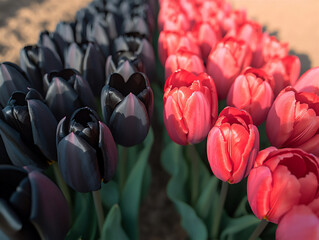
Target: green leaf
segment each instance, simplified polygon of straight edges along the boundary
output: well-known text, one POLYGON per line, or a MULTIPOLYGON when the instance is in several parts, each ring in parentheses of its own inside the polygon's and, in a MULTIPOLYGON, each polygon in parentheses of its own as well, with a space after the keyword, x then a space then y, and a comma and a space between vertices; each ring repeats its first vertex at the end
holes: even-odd
POLYGON ((147 196, 149 188, 151 184, 152 175, 151 168, 149 164, 147 164, 144 174, 143 180, 142 183, 142 187, 141 198, 143 199, 147 196))
POLYGON ((255 227, 259 224, 260 220, 253 215, 246 215, 239 218, 234 218, 229 221, 228 221, 227 225, 222 232, 220 238, 221 240, 225 240, 233 237, 236 235, 236 239, 248 239, 254 230, 255 227), (244 230, 248 230, 243 233, 246 238, 238 238, 238 233, 244 230))
POLYGON ((116 203, 111 209, 108 214, 104 223, 101 236, 101 239, 114 240, 119 240, 117 239, 124 240, 129 240, 129 239, 126 234, 122 227, 121 222, 121 212, 120 208, 116 203))
POLYGON ((168 184, 167 189, 167 194, 169 198, 174 204, 181 217, 181 224, 187 233, 190 239, 203 240, 207 240, 207 230, 205 225, 201 219, 197 215, 194 209, 189 205, 186 202, 185 186, 187 181, 188 171, 187 165, 182 153, 182 147, 172 142, 164 149, 162 154, 161 161, 163 166, 172 176, 168 184))
POLYGON ((110 209, 114 204, 118 204, 119 202, 119 189, 118 185, 115 181, 111 180, 105 184, 102 184, 102 186, 100 190, 102 203, 103 205, 106 209, 110 209))
POLYGON ((97 229, 97 219, 95 211, 92 197, 90 193, 82 194, 84 193, 76 193, 75 198, 75 205, 73 215, 74 222, 66 237, 66 240, 83 239, 88 239, 86 240, 92 239, 92 240, 96 239, 97 229))
POLYGON ((237 208, 234 214, 234 217, 239 217, 245 215, 249 214, 248 213, 247 209, 246 208, 246 207, 248 200, 247 196, 245 196, 240 203, 237 208))
POLYGON ((142 188, 142 180, 143 180, 148 159, 151 149, 154 138, 153 133, 151 128, 147 137, 144 142, 145 142, 145 148, 141 151, 137 161, 135 165, 131 171, 124 186, 120 202, 120 205, 122 210, 123 224, 126 231, 131 239, 138 239, 138 215, 140 202, 141 198, 142 188))

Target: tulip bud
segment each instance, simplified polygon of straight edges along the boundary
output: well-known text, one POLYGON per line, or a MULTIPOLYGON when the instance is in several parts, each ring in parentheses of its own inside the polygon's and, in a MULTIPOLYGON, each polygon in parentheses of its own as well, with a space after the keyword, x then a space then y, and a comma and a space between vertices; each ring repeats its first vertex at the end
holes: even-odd
MULTIPOLYGON (((106 75, 107 77, 113 73, 118 73, 123 77, 126 82, 130 76, 134 73, 139 71, 136 67, 135 65, 139 59, 134 58, 127 58, 127 53, 126 56, 120 56, 120 59, 115 58, 115 62, 113 61, 113 57, 111 56, 108 57, 106 63, 106 75)), ((140 64, 137 64, 139 68, 142 68, 142 64, 143 63, 139 62, 140 64)))
POLYGON ((35 89, 43 95, 43 90, 42 79, 44 74, 48 73, 52 71, 60 71, 63 67, 61 60, 57 52, 53 53, 50 49, 43 46, 33 45, 34 46, 29 46, 25 46, 20 52, 20 64, 21 68, 25 71, 31 83, 31 87, 35 89))
POLYGON ((319 156, 319 150, 317 145, 319 137, 318 131, 319 129, 319 97, 313 93, 303 93, 305 92, 298 93, 293 87, 287 87, 279 93, 268 113, 266 125, 266 130, 269 141, 274 146, 282 148, 283 147, 297 147, 319 156))
POLYGON ((70 44, 76 41, 75 36, 75 23, 69 22, 59 22, 56 27, 56 31, 63 39, 67 44, 70 44))
POLYGON ((259 149, 259 133, 257 127, 254 125, 250 116, 246 111, 237 109, 232 107, 226 107, 220 114, 214 126, 210 131, 207 140, 207 155, 210 166, 215 176, 221 180, 232 184, 237 183, 247 176, 252 168, 259 149))
POLYGON ((197 55, 182 48, 178 50, 175 54, 170 55, 167 59, 165 63, 165 79, 166 79, 174 72, 179 69, 183 69, 193 73, 198 74, 206 71, 204 64, 201 58, 197 55))
POLYGON ((0 105, 4 107, 7 103, 13 92, 18 91, 24 92, 26 93, 31 85, 26 75, 21 68, 17 65, 13 63, 9 62, 2 62, 4 63, 0 63, 0 105))
POLYGON ((218 112, 218 105, 216 89, 213 79, 205 73, 195 75, 183 69, 179 69, 170 76, 166 81, 164 88, 164 92, 163 101, 164 105, 163 114, 165 127, 171 139, 175 142, 182 145, 192 144, 200 142, 205 138, 216 120, 218 112))
POLYGON ((274 95, 277 96, 281 90, 288 86, 293 86, 298 78, 298 77, 300 73, 300 61, 298 57, 293 55, 290 55, 283 58, 273 58, 268 61, 262 68, 268 75, 272 75, 274 79, 274 88, 273 86, 274 95))
POLYGON ((150 86, 150 84, 146 76, 141 73, 133 73, 128 79, 124 79, 119 73, 113 73, 108 78, 105 86, 103 87, 101 95, 101 104, 103 116, 106 123, 110 128, 116 143, 126 146, 132 146, 141 143, 147 135, 150 125, 151 118, 153 110, 153 92, 150 86))
POLYGON ((318 194, 319 164, 318 158, 311 154, 309 154, 298 148, 290 148, 278 149, 274 147, 269 147, 259 152, 254 166, 249 175, 247 185, 247 195, 250 206, 255 215, 260 219, 264 219, 277 224, 285 214, 296 205, 303 204, 308 204, 312 202, 318 194))
POLYGON ((63 118, 59 123, 57 129, 56 139, 58 155, 58 163, 62 175, 67 184, 75 190, 79 192, 87 192, 99 190, 101 187, 101 181, 106 182, 110 181, 115 173, 117 162, 117 151, 115 143, 109 128, 103 123, 99 119, 96 112, 86 107, 75 111, 72 116, 63 118))
POLYGON ((269 110, 272 104, 274 99, 274 95, 271 86, 273 84, 273 80, 272 76, 268 76, 263 70, 259 69, 251 68, 247 68, 236 78, 229 91, 227 97, 227 105, 246 110, 251 116, 253 120, 253 123, 257 126, 261 124, 266 118, 269 110))
POLYGON ((77 43, 73 43, 69 46, 65 63, 67 68, 72 68, 80 72, 85 80, 88 82, 95 97, 96 96, 100 96, 100 91, 104 85, 105 79, 105 59, 103 54, 95 43, 91 42, 83 43, 79 45, 77 43))
POLYGON ((122 30, 122 35, 133 35, 142 38, 150 39, 150 31, 146 21, 141 17, 139 16, 135 16, 131 17, 128 17, 124 18, 124 19, 121 30, 122 30))
POLYGON ((0 200, 0 214, 1 218, 0 227, 0 235, 2 239, 42 239, 53 240, 65 238, 70 224, 70 216, 68 206, 65 198, 59 189, 51 180, 41 173, 29 167, 22 168, 14 166, 0 165, 0 187, 1 191, 0 200))
POLYGON ((250 49, 243 41, 232 38, 226 38, 218 44, 215 49, 210 52, 207 63, 207 72, 214 80, 216 87, 219 99, 223 99, 226 98, 228 91, 236 77, 239 75, 242 70, 250 64, 252 54, 250 49))
POLYGON ((94 96, 88 83, 81 76, 76 70, 70 69, 65 69, 59 72, 52 72, 45 75, 43 79, 44 83, 45 95, 45 101, 47 105, 55 116, 57 120, 61 120, 65 116, 71 115, 77 108, 83 107, 87 106, 95 110, 96 109, 94 96))
POLYGON ((317 94, 318 96, 319 94, 319 67, 314 67, 305 72, 297 81, 294 85, 294 88, 299 92, 312 92, 317 94))
POLYGON ((76 15, 75 20, 76 18, 75 25, 75 32, 76 42, 81 43, 89 40, 88 37, 88 31, 87 33, 88 28, 87 27, 89 23, 93 21, 94 17, 94 16, 87 8, 83 8, 76 12, 76 15))
POLYGON ((13 164, 19 166, 33 165, 37 167, 44 168, 51 162, 56 160, 55 134, 57 123, 56 119, 47 106, 43 103, 41 95, 35 90, 31 89, 27 94, 20 92, 13 93, 6 107, 2 109, 2 113, 0 119, 0 133, 6 148, 8 154, 13 164))

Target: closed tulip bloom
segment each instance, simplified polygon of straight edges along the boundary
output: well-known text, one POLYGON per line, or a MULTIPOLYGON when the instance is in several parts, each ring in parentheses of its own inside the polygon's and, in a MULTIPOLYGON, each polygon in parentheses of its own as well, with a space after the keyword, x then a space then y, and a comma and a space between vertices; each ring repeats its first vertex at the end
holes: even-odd
POLYGON ((61 173, 66 183, 75 190, 79 192, 87 192, 99 190, 101 187, 101 182, 109 182, 115 173, 117 162, 117 151, 115 143, 109 128, 103 123, 99 119, 96 112, 86 107, 75 111, 71 117, 66 117, 61 120, 58 125, 56 139, 58 155, 58 162, 61 173))
POLYGON ((58 121, 62 119, 65 116, 70 115, 78 108, 87 106, 93 109, 96 109, 94 96, 89 85, 76 70, 72 69, 65 69, 59 72, 52 72, 45 75, 43 79, 44 83, 45 95, 45 101, 47 105, 55 116, 58 121))
POLYGON ((250 206, 256 216, 260 219, 264 219, 277 224, 286 213, 296 205, 303 204, 309 204, 318 196, 319 162, 317 157, 302 150, 297 148, 288 148, 278 149, 274 147, 269 147, 259 152, 254 166, 249 175, 247 185, 247 195, 250 206))
POLYGON ((172 74, 166 81, 164 88, 164 92, 163 101, 164 105, 163 114, 165 127, 171 139, 175 142, 182 145, 193 144, 201 142, 207 135, 216 120, 218 112, 218 103, 215 85, 213 79, 205 73, 203 73, 196 75, 180 68, 172 74))
POLYGON ((57 52, 52 52, 51 49, 44 46, 35 45, 25 46, 20 52, 20 64, 21 68, 25 71, 31 83, 31 87, 35 89, 43 95, 43 88, 42 79, 44 74, 48 73, 52 71, 58 71, 62 69, 63 65, 61 60, 57 52))
POLYGON ((123 21, 122 27, 120 29, 122 30, 121 34, 124 35, 132 35, 137 36, 141 38, 145 38, 150 40, 150 30, 148 25, 146 21, 143 17, 139 16, 136 16, 132 15, 134 16, 126 16, 123 21))
POLYGON ((47 167, 49 163, 56 161, 55 133, 57 124, 57 122, 54 116, 50 110, 45 104, 40 94, 32 88, 27 94, 20 92, 13 93, 5 108, 2 109, 0 121, 0 133, 5 145, 9 157, 14 165, 21 166, 32 165, 36 167, 43 168, 47 167))
POLYGON ((235 80, 230 89, 227 96, 227 105, 246 110, 251 116, 253 120, 253 123, 257 126, 261 124, 266 118, 269 110, 274 100, 274 96, 272 88, 273 80, 272 76, 267 75, 263 70, 259 69, 252 68, 248 68, 240 74, 235 80))
POLYGON ((312 92, 317 94, 318 96, 319 94, 319 67, 314 67, 305 72, 296 82, 294 85, 294 87, 297 91, 302 92, 312 92))
POLYGON ((254 125, 250 116, 246 111, 237 109, 232 107, 226 107, 219 115, 214 127, 210 131, 207 140, 207 157, 212 171, 216 177, 225 182, 232 184, 237 183, 247 176, 252 168, 259 149, 259 133, 257 127, 254 125))
POLYGON ((102 113, 105 121, 112 133, 116 143, 125 146, 132 146, 141 143, 146 138, 150 125, 153 108, 153 92, 150 86, 150 84, 147 78, 144 74, 138 72, 131 75, 128 79, 124 79, 120 74, 116 73, 111 74, 108 78, 106 84, 103 88, 101 94, 101 101, 102 113))
POLYGON ((67 22, 61 21, 56 26, 56 30, 55 30, 63 39, 67 44, 70 44, 76 41, 75 34, 75 23, 71 22, 67 22))
POLYGON ((87 42, 81 44, 73 43, 69 46, 66 57, 65 64, 66 68, 72 68, 80 72, 83 77, 89 84, 95 97, 100 96, 100 92, 104 84, 105 80, 105 58, 103 54, 97 44, 92 42, 87 42))
POLYGON ((282 148, 283 147, 297 147, 319 156, 319 150, 317 145, 319 138, 319 96, 313 93, 303 93, 305 92, 298 93, 293 87, 287 87, 279 93, 268 113, 266 125, 266 130, 269 141, 274 146, 282 148))
POLYGON ((165 62, 168 57, 173 54, 177 52, 177 50, 183 47, 188 50, 199 56, 201 56, 200 48, 194 40, 186 35, 183 34, 179 32, 165 31, 161 31, 158 41, 158 52, 160 60, 163 66, 165 65, 165 62))
POLYGON ((17 65, 13 63, 9 62, 2 62, 4 63, 0 63, 0 104, 3 108, 7 103, 13 92, 18 91, 24 92, 26 93, 31 85, 28 78, 23 70, 17 65))
POLYGON ((303 205, 299 205, 294 207, 287 213, 283 217, 280 221, 277 228, 276 233, 276 239, 279 240, 304 239, 311 240, 315 240, 319 239, 319 215, 316 215, 309 206, 303 205))
POLYGON ((170 55, 167 59, 165 63, 165 79, 166 79, 174 72, 179 69, 183 69, 193 73, 198 74, 206 71, 204 64, 201 58, 197 55, 184 49, 180 49, 174 54, 170 55))
MULTIPOLYGON (((139 71, 138 70, 135 64, 137 63, 138 59, 134 57, 132 58, 125 56, 124 56, 119 59, 115 58, 115 61, 112 60, 114 60, 112 56, 110 56, 107 58, 106 65, 106 75, 107 77, 111 75, 113 73, 119 73, 127 82, 128 78, 134 73, 139 71)), ((141 61, 138 67, 142 68, 143 70, 143 68, 141 61)))
POLYGON ((294 86, 294 85, 298 78, 300 73, 300 67, 301 67, 299 58, 298 57, 293 55, 291 55, 281 58, 273 58, 268 61, 262 68, 266 73, 273 76, 274 80, 274 88, 273 86, 274 95, 277 96, 281 90, 288 86, 294 86))
POLYGON ((232 84, 235 79, 240 73, 243 69, 249 65, 251 60, 252 54, 250 49, 243 41, 232 38, 226 38, 219 43, 210 53, 207 62, 207 72, 214 80, 216 87, 219 99, 225 99, 232 84))
POLYGON ((22 168, 14 166, 4 165, 0 165, 0 213, 1 217, 0 228, 0 235, 1 239, 10 239, 14 240, 23 239, 42 239, 53 240, 65 238, 70 224, 70 216, 67 202, 59 188, 47 177, 40 172, 29 167, 22 168))

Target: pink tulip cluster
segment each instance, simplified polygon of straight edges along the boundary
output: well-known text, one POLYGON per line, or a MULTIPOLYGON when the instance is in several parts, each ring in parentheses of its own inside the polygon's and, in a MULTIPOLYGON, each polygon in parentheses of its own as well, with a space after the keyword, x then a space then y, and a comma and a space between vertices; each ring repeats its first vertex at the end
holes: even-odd
POLYGON ((310 69, 299 78, 300 70, 300 61, 297 56, 289 55, 288 43, 283 43, 268 33, 262 31, 262 26, 246 17, 246 12, 242 10, 233 10, 230 4, 223 0, 161 0, 158 18, 158 26, 161 31, 158 40, 158 52, 161 63, 165 66, 164 109, 164 122, 169 135, 174 142, 184 145, 198 143, 207 137, 207 155, 213 174, 223 181, 236 184, 248 175, 247 193, 250 206, 257 217, 279 224, 276 239, 319 239, 319 71, 319 67, 310 69), (259 151, 259 134, 257 126, 266 122, 266 133, 272 147, 259 151), (218 100, 226 99, 228 106, 218 115, 218 100))

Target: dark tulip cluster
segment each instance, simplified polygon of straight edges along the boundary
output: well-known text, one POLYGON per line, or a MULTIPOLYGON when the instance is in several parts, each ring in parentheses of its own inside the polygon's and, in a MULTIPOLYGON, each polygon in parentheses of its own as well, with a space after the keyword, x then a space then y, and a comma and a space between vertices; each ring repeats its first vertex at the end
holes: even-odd
POLYGON ((67 233, 70 221, 70 216, 67 203, 62 193, 56 185, 48 178, 40 172, 30 167, 25 168, 7 165, 0 165, 0 214, 1 218, 0 225, 0 239, 8 239, 12 240, 27 239, 31 239, 35 240, 40 239, 54 240, 59 239, 64 239, 67 233))

